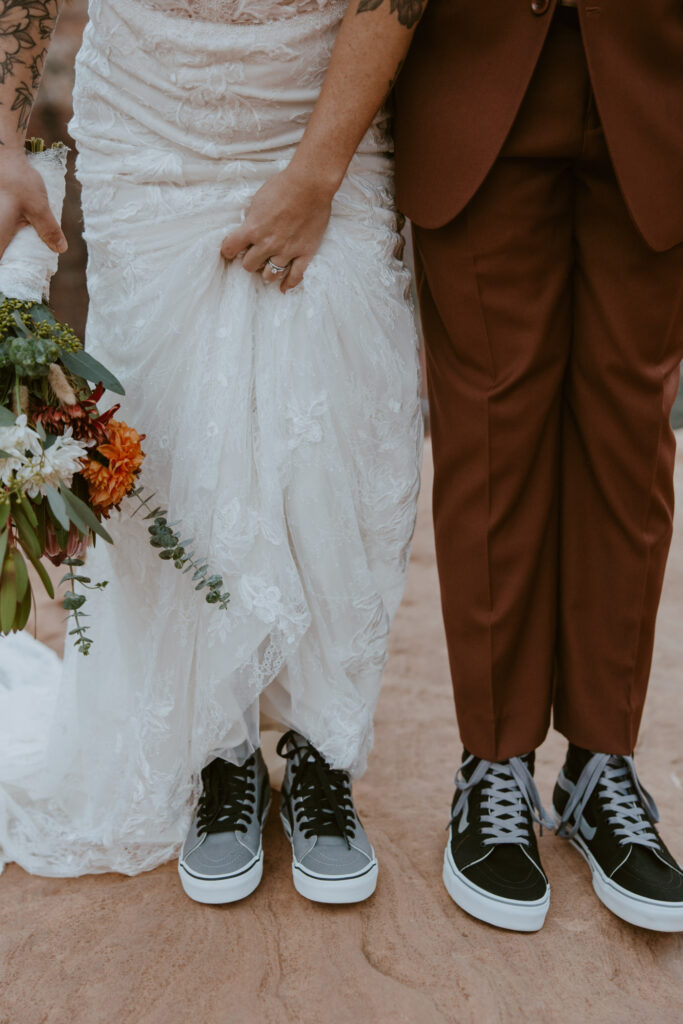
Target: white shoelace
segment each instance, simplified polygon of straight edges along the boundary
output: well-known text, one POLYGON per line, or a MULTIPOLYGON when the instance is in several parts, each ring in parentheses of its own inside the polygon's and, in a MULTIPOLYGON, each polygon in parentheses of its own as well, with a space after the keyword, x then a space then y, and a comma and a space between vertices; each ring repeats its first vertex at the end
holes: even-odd
POLYGON ((566 805, 557 832, 571 839, 578 831, 584 810, 597 785, 598 794, 609 816, 609 821, 621 845, 637 845, 656 850, 660 849, 660 843, 652 824, 660 819, 655 802, 639 781, 632 757, 594 754, 586 764, 566 805), (573 816, 575 824, 569 825, 573 816))
POLYGON ((455 778, 455 784, 459 794, 452 811, 451 823, 455 823, 459 817, 458 827, 461 832, 467 827, 470 793, 483 780, 481 807, 481 831, 484 836, 483 845, 488 846, 511 844, 529 845, 528 835, 529 827, 528 815, 541 827, 553 828, 553 824, 543 807, 533 778, 525 762, 519 756, 502 763, 480 760, 467 780, 461 771, 475 760, 471 754, 459 768, 455 778))

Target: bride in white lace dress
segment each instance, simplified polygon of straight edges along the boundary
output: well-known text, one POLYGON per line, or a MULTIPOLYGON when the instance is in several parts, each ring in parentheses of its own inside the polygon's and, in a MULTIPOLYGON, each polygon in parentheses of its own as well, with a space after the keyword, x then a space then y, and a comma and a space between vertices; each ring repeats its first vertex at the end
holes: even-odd
POLYGON ((232 597, 226 614, 205 604, 183 575, 157 560, 142 522, 124 513, 112 521, 115 546, 99 544, 87 561, 92 577, 111 581, 106 593, 90 597, 92 653, 85 659, 68 646, 60 687, 41 682, 18 698, 16 680, 4 677, 3 706, 12 732, 0 755, 0 848, 3 858, 47 875, 146 870, 176 855, 191 821, 202 768, 217 755, 239 764, 258 748, 260 716, 305 735, 333 767, 359 775, 365 766, 391 622, 402 594, 415 515, 422 431, 415 335, 392 195, 391 145, 386 114, 381 111, 363 139, 334 200, 328 229, 301 286, 286 292, 220 255, 222 239, 239 225, 257 189, 289 164, 318 96, 346 4, 339 0, 93 0, 78 63, 71 132, 77 143, 88 254, 88 348, 126 383, 122 416, 147 433, 143 484, 156 492, 224 581, 232 597))

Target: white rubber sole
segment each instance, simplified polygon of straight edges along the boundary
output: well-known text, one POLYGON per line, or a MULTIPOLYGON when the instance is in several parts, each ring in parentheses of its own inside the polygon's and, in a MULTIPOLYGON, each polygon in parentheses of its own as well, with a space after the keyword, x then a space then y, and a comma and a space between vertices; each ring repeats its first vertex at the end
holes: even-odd
POLYGON ((472 916, 491 925, 505 929, 524 932, 532 932, 540 930, 544 923, 550 903, 550 887, 545 896, 537 901, 518 901, 496 896, 475 885, 460 872, 453 861, 449 843, 444 856, 443 881, 447 891, 455 903, 462 909, 472 916))
POLYGON ((199 876, 191 872, 179 861, 178 870, 182 886, 186 894, 193 900, 199 903, 214 905, 236 902, 245 898, 257 888, 261 881, 263 873, 263 850, 261 849, 251 864, 238 874, 219 878, 199 876))
POLYGON ((338 905, 357 903, 368 899, 375 892, 378 876, 378 865, 375 860, 363 874, 341 878, 331 878, 327 876, 316 876, 306 871, 293 861, 292 869, 294 885, 298 893, 313 902, 338 905))
MULTIPOLYGON (((568 840, 587 862, 591 870, 593 888, 599 900, 616 916, 630 924, 647 929, 667 933, 683 931, 683 904, 658 901, 635 895, 617 884, 604 872, 579 835, 568 840)), ((553 814, 559 822, 557 811, 553 807, 553 814)))

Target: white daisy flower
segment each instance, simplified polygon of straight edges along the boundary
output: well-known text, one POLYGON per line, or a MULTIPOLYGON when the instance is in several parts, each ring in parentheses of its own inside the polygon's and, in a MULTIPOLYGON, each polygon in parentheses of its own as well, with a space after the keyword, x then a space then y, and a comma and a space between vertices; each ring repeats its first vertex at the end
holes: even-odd
POLYGON ((8 487, 17 487, 33 499, 44 493, 48 485, 56 487, 63 483, 70 487, 74 473, 80 470, 90 442, 73 438, 71 427, 62 435, 57 437, 49 448, 44 449, 39 434, 27 425, 26 415, 21 415, 13 426, 0 428, 0 448, 8 453, 8 457, 0 457, 0 482, 8 487))

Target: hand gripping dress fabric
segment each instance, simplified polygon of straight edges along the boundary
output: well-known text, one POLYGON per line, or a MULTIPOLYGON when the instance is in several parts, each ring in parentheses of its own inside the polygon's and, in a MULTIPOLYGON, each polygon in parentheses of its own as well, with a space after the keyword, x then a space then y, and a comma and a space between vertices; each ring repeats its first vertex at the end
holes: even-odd
POLYGON ((131 519, 126 506, 110 520, 115 547, 100 543, 88 558, 88 573, 110 585, 89 599, 92 652, 86 659, 68 645, 59 686, 49 658, 44 672, 32 661, 19 703, 17 672, 0 678, 0 697, 12 727, 0 753, 0 847, 4 859, 44 875, 145 871, 177 854, 189 824, 201 769, 217 753, 243 760, 259 745, 259 716, 304 733, 333 765, 359 775, 366 764, 390 625, 403 591, 415 515, 422 436, 416 337, 393 200, 391 147, 386 116, 381 113, 363 140, 334 203, 330 227, 302 285, 287 295, 220 257, 221 239, 240 222, 254 192, 289 162, 318 95, 345 4, 335 1, 93 0, 77 67, 72 134, 77 144, 88 256, 88 349, 126 383, 121 417, 147 434, 142 482, 165 504, 232 595, 227 613, 207 605, 182 574, 157 558, 141 516, 131 519))

